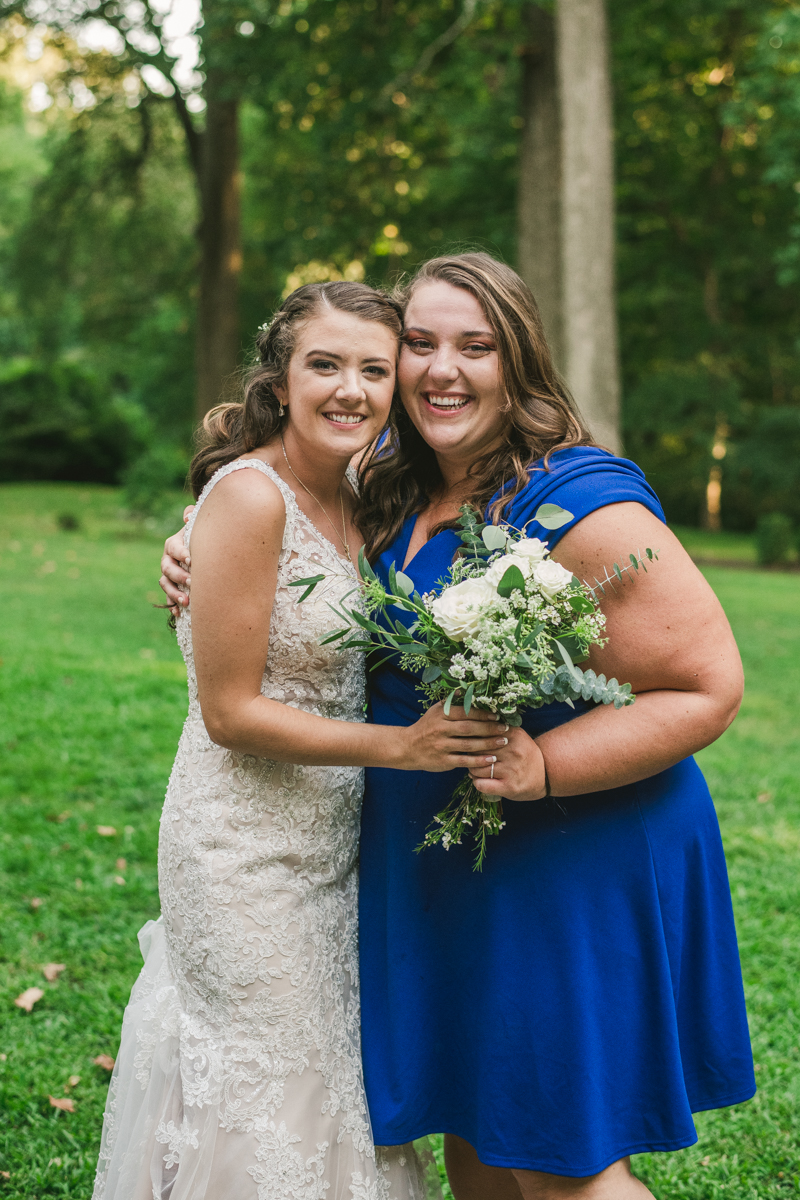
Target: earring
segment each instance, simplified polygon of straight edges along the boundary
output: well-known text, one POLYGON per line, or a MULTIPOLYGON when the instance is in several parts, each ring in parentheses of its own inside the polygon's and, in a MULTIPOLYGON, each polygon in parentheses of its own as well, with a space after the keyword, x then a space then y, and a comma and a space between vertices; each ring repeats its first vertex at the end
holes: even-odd
POLYGON ((283 403, 279 401, 279 418, 283 418, 285 409, 283 403))

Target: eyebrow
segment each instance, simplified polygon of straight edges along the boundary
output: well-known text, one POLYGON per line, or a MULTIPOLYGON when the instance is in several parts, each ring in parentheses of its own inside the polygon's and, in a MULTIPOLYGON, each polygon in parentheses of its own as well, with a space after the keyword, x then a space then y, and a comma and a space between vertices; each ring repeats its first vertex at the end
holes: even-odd
MULTIPOLYGON (((464 338, 477 337, 485 337, 494 339, 495 335, 492 331, 484 329, 484 330, 463 331, 459 336, 464 338)), ((418 325, 414 325, 404 329, 404 336, 413 331, 425 334, 431 335, 432 331, 418 325)))
MULTIPOLYGON (((318 349, 307 351, 306 358, 317 357, 321 357, 333 359, 339 362, 343 361, 343 356, 339 355, 334 352, 318 349)), ((381 362, 391 365, 391 360, 381 356, 373 356, 359 360, 363 363, 374 363, 381 362)))

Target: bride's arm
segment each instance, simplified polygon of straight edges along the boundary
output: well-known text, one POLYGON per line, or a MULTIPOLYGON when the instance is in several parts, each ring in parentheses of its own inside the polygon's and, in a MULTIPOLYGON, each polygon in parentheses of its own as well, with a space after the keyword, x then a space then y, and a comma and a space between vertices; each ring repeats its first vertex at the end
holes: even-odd
POLYGON ((669 767, 717 739, 736 716, 743 692, 742 666, 730 626, 713 591, 670 530, 638 503, 619 503, 596 510, 571 529, 559 543, 553 556, 581 579, 604 578, 605 567, 627 561, 629 551, 653 547, 660 557, 646 573, 640 572, 599 597, 607 619, 608 646, 593 649, 587 666, 631 684, 637 698, 634 705, 620 710, 602 706, 533 740, 520 730, 512 730, 508 747, 500 753, 493 780, 481 778, 485 772, 479 768, 477 786, 484 792, 521 800, 540 798, 544 793, 544 765, 554 795, 576 795, 636 782, 669 767))
POLYGON ((484 765, 507 739, 483 718, 452 722, 444 718, 439 705, 410 728, 344 722, 320 717, 263 696, 260 691, 269 645, 269 632, 285 518, 284 500, 273 483, 255 471, 239 471, 221 480, 207 498, 192 531, 192 638, 199 697, 204 722, 212 740, 230 750, 297 764, 380 766, 409 770, 445 771, 457 767, 484 765))

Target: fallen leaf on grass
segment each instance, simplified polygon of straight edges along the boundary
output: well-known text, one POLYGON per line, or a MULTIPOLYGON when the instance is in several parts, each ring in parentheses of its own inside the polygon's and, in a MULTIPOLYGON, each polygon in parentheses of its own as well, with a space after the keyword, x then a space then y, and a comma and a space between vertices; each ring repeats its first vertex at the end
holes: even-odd
POLYGON ((43 900, 37 897, 33 897, 30 902, 31 909, 37 910, 43 904, 43 900))
POLYGON ((48 963, 41 968, 47 981, 52 982, 56 981, 63 970, 66 969, 66 964, 48 963))
POLYGON ((70 1075, 67 1086, 69 1088, 73 1088, 77 1086, 80 1082, 81 1078, 79 1075, 70 1075))
POLYGON ((127 860, 123 857, 121 857, 116 860, 116 866, 117 870, 122 871, 126 870, 127 865, 127 860))
POLYGON ((10 1179, 10 1172, 6 1171, 0 1171, 0 1177, 1 1177, 5 1179, 10 1179))
POLYGON ((115 1059, 108 1055, 104 1054, 100 1054, 93 1060, 95 1064, 109 1071, 113 1070, 115 1063, 115 1059))
POLYGON ((43 990, 37 987, 32 987, 27 989, 16 998, 14 1002, 15 1005, 26 1010, 27 1012, 31 1012, 35 1003, 39 1001, 45 994, 43 990))
POLYGON ((124 886, 126 882, 122 876, 116 875, 114 878, 114 883, 121 886, 124 886))
POLYGON ((60 1157, 56 1157, 49 1160, 48 1166, 52 1165, 61 1166, 62 1164, 62 1160, 60 1157))
POLYGON ((70 1098, 56 1098, 49 1094, 49 1101, 51 1106, 62 1111, 71 1112, 75 1111, 74 1101, 70 1098))
POLYGON ((117 832, 116 828, 112 826, 98 825, 95 829, 100 836, 109 837, 115 836, 117 832))
POLYGON ((772 799, 772 793, 768 792, 763 792, 757 795, 757 802, 761 804, 769 803, 772 799))

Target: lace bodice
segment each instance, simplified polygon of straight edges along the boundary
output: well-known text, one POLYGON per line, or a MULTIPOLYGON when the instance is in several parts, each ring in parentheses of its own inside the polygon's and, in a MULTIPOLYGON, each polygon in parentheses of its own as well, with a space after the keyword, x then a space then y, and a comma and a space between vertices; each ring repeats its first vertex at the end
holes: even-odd
MULTIPOLYGON (((359 652, 338 652, 335 646, 320 646, 320 639, 339 624, 328 604, 340 602, 358 583, 353 563, 341 556, 300 508, 292 490, 271 467, 256 458, 232 462, 219 470, 202 491, 183 535, 188 549, 195 522, 210 491, 224 477, 241 469, 257 469, 279 488, 286 506, 286 519, 278 570, 278 579, 270 626, 269 649, 262 685, 262 694, 320 715, 351 721, 362 720, 365 696, 363 658, 359 652), (327 578, 302 605, 297 602, 304 589, 290 587, 292 581, 325 572, 327 578)), ((178 639, 187 667, 191 715, 200 716, 191 643, 191 607, 178 618, 178 639)))
MULTIPOLYGON (((94 1200, 150 1200, 141 1178, 146 1171, 154 1200, 423 1200, 426 1191, 413 1147, 374 1151, 361 1070, 357 929, 357 855, 363 776, 361 768, 294 765, 231 752, 214 743, 205 729, 197 696, 189 609, 178 616, 178 639, 188 668, 189 710, 168 788, 160 828, 158 877, 163 918, 145 929, 145 965, 126 1013, 122 1044, 109 1096, 94 1200)), ((287 510, 261 693, 288 705, 345 721, 363 721, 365 682, 362 655, 319 643, 338 623, 327 602, 338 604, 356 584, 356 573, 300 510, 292 490, 263 462, 251 458, 225 465, 205 487, 186 530, 187 543, 210 490, 233 470, 256 469, 280 489, 287 510), (292 580, 324 573, 327 578, 303 604, 292 580)))

